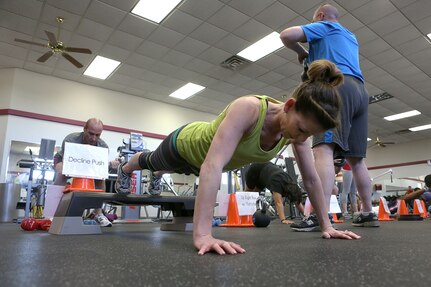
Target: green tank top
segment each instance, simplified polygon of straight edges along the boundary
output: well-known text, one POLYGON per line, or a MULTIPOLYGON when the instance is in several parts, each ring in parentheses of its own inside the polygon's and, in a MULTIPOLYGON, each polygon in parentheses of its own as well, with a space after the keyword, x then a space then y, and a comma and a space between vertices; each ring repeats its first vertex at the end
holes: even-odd
MULTIPOLYGON (((283 103, 272 98, 265 96, 256 96, 260 101, 260 113, 255 127, 251 133, 241 139, 231 159, 224 168, 224 171, 236 169, 253 162, 267 162, 274 158, 278 152, 282 149, 284 145, 288 144, 288 139, 282 138, 273 149, 268 151, 262 150, 260 143, 260 136, 262 129, 268 106, 267 101, 275 103, 283 103)), ((193 122, 184 127, 177 136, 176 144, 179 154, 190 164, 199 169, 203 162, 206 156, 213 138, 220 124, 226 116, 228 106, 216 119, 210 122, 193 122)))

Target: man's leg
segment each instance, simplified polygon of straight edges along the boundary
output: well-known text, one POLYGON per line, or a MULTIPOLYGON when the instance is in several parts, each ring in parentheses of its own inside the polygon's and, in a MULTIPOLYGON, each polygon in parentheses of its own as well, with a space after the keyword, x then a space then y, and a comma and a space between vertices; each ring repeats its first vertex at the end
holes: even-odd
POLYGON ((371 180, 369 175, 368 170, 363 159, 361 158, 348 158, 349 165, 351 166, 352 171, 357 190, 362 200, 362 211, 367 212, 372 211, 371 194, 371 180))
POLYGON ((361 158, 349 158, 347 159, 351 167, 357 189, 362 202, 362 206, 361 211, 354 214, 352 223, 354 226, 369 227, 378 227, 379 225, 378 219, 376 214, 372 211, 371 192, 371 180, 368 173, 368 170, 363 159, 361 158))

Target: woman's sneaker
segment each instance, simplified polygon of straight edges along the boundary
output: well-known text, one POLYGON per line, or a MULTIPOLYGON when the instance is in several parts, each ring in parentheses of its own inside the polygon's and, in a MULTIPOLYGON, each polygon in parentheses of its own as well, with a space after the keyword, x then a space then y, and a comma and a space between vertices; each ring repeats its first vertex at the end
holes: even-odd
POLYGON ((100 214, 96 214, 94 217, 94 219, 100 226, 105 227, 111 227, 112 225, 112 224, 108 219, 108 218, 101 213, 100 214))
POLYGON ((126 163, 122 163, 118 166, 117 173, 117 178, 115 184, 115 191, 120 194, 129 194, 130 192, 131 178, 131 174, 125 173, 122 168, 126 163))
POLYGON ((294 223, 290 225, 291 228, 296 231, 303 232, 320 231, 319 223, 316 215, 314 214, 309 215, 311 216, 305 217, 298 223, 294 223))
POLYGON ((160 195, 162 190, 162 184, 161 179, 162 181, 162 176, 155 176, 153 173, 151 180, 149 189, 149 193, 152 195, 160 195))
POLYGON ((366 227, 379 227, 379 223, 377 215, 373 212, 355 212, 353 215, 353 219, 352 224, 353 226, 366 227))
MULTIPOLYGON (((303 232, 320 231, 320 228, 317 216, 313 213, 307 217, 305 217, 298 223, 294 223, 290 226, 293 230, 303 232)), ((332 214, 328 214, 328 218, 329 218, 331 224, 334 224, 334 222, 332 214)))

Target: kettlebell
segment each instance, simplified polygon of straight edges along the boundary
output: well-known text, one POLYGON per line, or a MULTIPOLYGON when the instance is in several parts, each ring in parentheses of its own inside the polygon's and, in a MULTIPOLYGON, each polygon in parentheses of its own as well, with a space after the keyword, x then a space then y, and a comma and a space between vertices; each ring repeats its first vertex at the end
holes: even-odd
POLYGON ((257 211, 253 214, 252 220, 254 225, 257 227, 267 227, 270 223, 270 218, 268 214, 266 213, 267 207, 267 203, 263 199, 259 197, 256 202, 257 211))

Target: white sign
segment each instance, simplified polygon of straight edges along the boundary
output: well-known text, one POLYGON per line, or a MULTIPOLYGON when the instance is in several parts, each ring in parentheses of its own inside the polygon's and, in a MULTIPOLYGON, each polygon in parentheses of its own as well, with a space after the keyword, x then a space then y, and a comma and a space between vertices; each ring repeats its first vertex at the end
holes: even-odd
POLYGON ((387 202, 385 198, 384 197, 380 197, 380 199, 382 203, 385 213, 389 215, 390 214, 391 214, 390 210, 389 210, 387 202))
POLYGON ((421 203, 421 200, 420 199, 416 199, 414 200, 420 214, 424 213, 425 212, 421 203))
POLYGON ((330 202, 329 213, 341 213, 341 211, 336 195, 331 195, 330 202))
POLYGON ((238 212, 240 216, 249 215, 253 215, 256 210, 256 203, 258 196, 259 198, 259 193, 257 192, 236 192, 236 197, 238 208, 238 212))
POLYGON ((65 142, 65 149, 63 157, 63 174, 73 177, 77 177, 99 179, 103 179, 108 177, 108 163, 109 165, 108 156, 109 150, 106 148, 88 145, 65 142))

